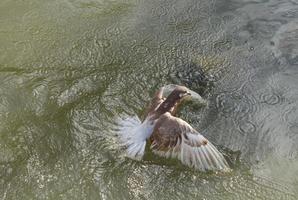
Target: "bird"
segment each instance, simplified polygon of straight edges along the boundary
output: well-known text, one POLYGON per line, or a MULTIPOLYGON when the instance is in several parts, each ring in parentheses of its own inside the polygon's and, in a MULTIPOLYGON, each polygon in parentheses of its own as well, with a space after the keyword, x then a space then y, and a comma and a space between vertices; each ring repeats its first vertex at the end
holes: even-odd
POLYGON ((148 143, 152 152, 159 156, 166 158, 172 158, 179 159, 181 163, 189 167, 194 168, 200 171, 227 171, 230 169, 228 164, 222 153, 207 139, 188 123, 182 119, 177 117, 176 114, 178 109, 184 101, 191 99, 195 99, 202 104, 206 104, 206 102, 200 95, 184 86, 170 84, 159 89, 154 95, 146 112, 146 116, 142 122, 137 116, 136 116, 118 120, 119 127, 117 132, 121 142, 125 149, 128 157, 137 160, 141 160, 144 156, 146 144, 148 143))

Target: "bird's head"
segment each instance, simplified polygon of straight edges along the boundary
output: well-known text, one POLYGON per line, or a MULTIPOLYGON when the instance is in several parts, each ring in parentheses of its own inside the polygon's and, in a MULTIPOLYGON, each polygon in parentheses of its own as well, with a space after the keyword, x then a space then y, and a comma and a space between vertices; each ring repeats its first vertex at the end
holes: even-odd
POLYGON ((174 101, 180 101, 185 98, 189 96, 191 96, 191 94, 187 88, 183 86, 176 86, 172 92, 171 92, 167 98, 169 98, 173 100, 174 101))
POLYGON ((190 101, 196 105, 205 105, 207 104, 206 100, 205 100, 197 93, 184 86, 174 85, 175 84, 170 84, 165 86, 164 85, 163 96, 163 97, 170 98, 171 98, 176 101, 190 101))

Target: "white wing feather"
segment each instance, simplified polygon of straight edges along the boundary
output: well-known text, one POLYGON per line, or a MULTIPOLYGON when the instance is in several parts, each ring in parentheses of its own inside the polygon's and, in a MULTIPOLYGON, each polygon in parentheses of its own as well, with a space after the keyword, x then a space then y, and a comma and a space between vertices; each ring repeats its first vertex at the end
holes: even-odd
POLYGON ((195 135, 191 133, 187 133, 187 140, 183 135, 182 137, 180 157, 180 159, 182 163, 200 170, 201 171, 206 171, 210 170, 219 171, 224 171, 229 169, 228 165, 225 159, 221 153, 216 149, 213 144, 206 139, 201 135, 195 135), (202 144, 198 146, 194 145, 189 145, 192 144, 198 144, 196 143, 200 143, 202 144), (206 144, 203 143, 206 142, 206 144))
POLYGON ((140 160, 141 160, 144 154, 146 143, 147 138, 149 138, 153 131, 154 125, 154 124, 147 120, 145 120, 142 124, 140 120, 137 116, 133 116, 135 117, 128 117, 121 119, 118 120, 118 128, 117 133, 120 139, 121 144, 125 147, 127 152, 127 156, 133 159, 140 160))
POLYGON ((181 141, 178 139, 176 146, 165 151, 158 150, 158 148, 155 148, 157 144, 154 142, 152 143, 151 148, 153 152, 160 156, 167 157, 177 158, 184 164, 190 167, 196 168, 201 171, 229 171, 229 166, 222 154, 217 150, 218 149, 201 134, 197 134, 189 133, 182 134, 181 141))

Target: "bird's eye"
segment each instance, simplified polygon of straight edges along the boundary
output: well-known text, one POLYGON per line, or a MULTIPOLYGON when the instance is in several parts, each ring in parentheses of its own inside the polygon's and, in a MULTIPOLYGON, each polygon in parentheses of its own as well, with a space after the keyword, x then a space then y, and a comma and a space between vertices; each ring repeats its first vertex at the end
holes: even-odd
POLYGON ((179 94, 180 99, 181 98, 185 96, 186 92, 183 92, 179 94))

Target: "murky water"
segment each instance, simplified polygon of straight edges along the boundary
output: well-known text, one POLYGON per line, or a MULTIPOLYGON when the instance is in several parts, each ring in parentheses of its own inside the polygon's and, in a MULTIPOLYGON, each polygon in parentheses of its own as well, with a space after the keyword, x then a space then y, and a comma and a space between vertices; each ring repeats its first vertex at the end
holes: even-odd
POLYGON ((283 1, 273 0, 215 0, 155 1, 67 0, 0 0, 0 199, 217 199, 297 199, 298 173, 298 2, 294 0, 283 1), (195 90, 203 92, 209 103, 207 107, 197 110, 187 106, 180 115, 209 138, 229 156, 234 171, 228 174, 200 173, 171 160, 163 160, 148 152, 143 161, 139 162, 125 158, 114 134, 115 118, 122 114, 141 115, 150 97, 158 87, 172 82, 184 83, 195 90), (198 65, 213 77, 212 87, 202 89, 193 73, 198 65))

